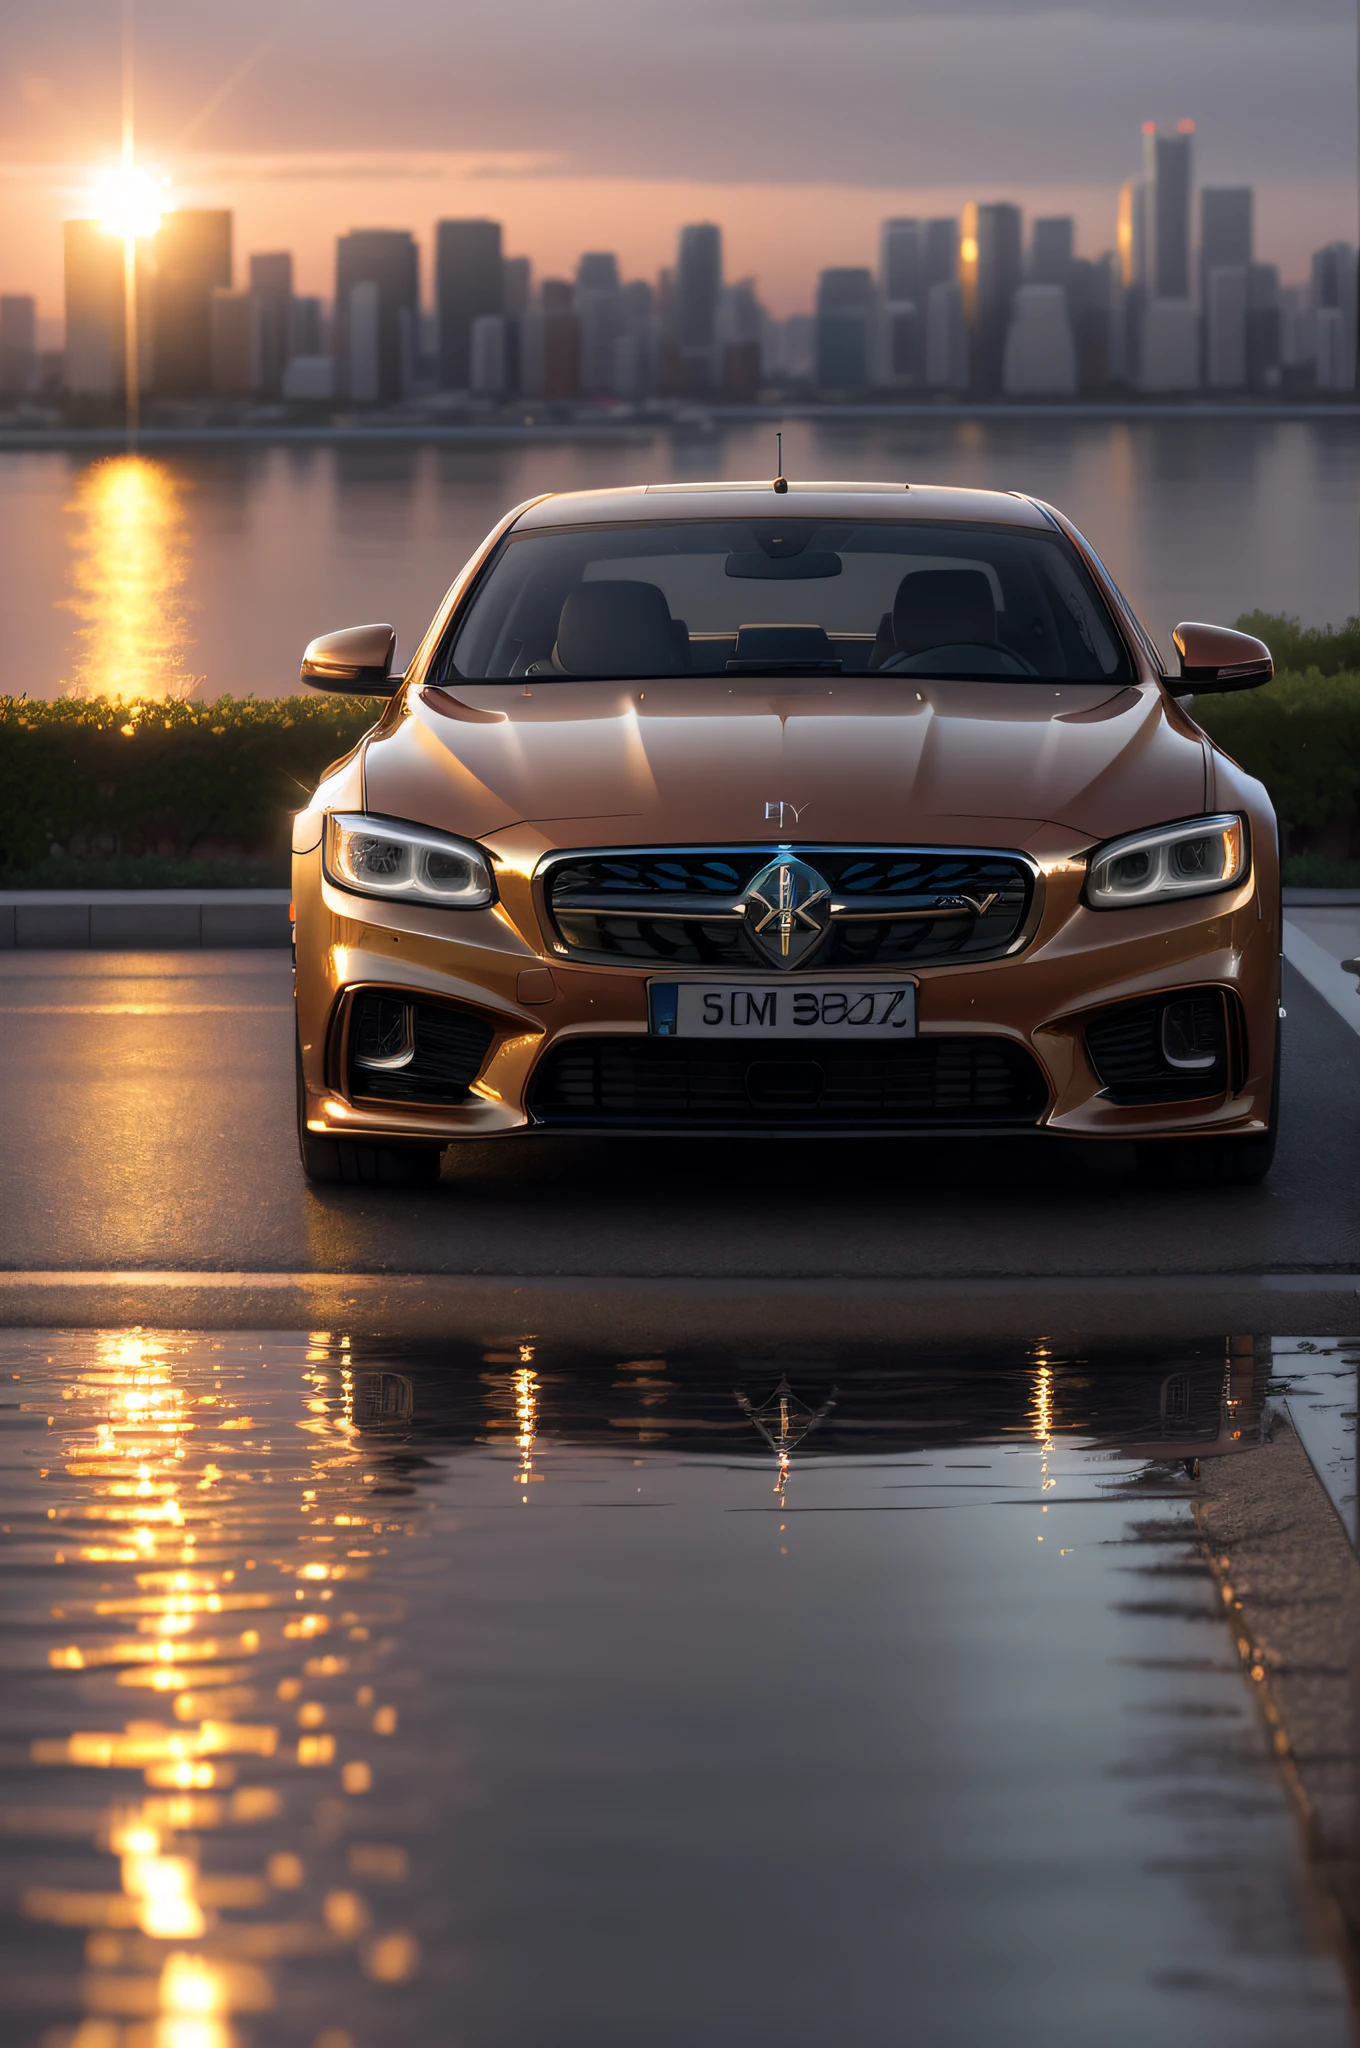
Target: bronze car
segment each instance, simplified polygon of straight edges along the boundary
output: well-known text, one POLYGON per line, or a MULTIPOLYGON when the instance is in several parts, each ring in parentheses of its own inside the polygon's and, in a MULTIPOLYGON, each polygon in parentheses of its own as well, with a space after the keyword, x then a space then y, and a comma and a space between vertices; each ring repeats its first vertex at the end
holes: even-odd
POLYGON ((896 484, 784 484, 665 485, 542 497, 506 515, 454 583, 403 677, 392 673, 392 628, 365 626, 313 641, 302 664, 307 684, 390 699, 375 726, 325 777, 294 825, 299 1139, 312 1180, 409 1181, 433 1178, 447 1144, 544 1132, 1061 1136, 1136 1144, 1142 1166, 1174 1179, 1254 1181, 1269 1168, 1276 1132, 1280 927, 1276 826, 1268 796, 1195 724, 1186 695, 1253 686, 1272 674, 1267 648, 1225 628, 1178 626, 1175 678, 1091 548, 1060 514, 1027 496, 896 484))

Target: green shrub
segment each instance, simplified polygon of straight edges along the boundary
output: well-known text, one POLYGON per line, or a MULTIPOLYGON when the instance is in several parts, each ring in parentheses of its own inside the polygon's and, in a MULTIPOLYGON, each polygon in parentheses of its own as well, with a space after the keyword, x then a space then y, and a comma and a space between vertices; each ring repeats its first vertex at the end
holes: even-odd
POLYGON ((1282 862, 1282 880, 1285 886, 1312 888, 1360 889, 1360 860, 1334 860, 1315 855, 1303 855, 1289 858, 1282 862))
POLYGON ((1247 771, 1265 783, 1282 823, 1286 853, 1293 855, 1313 853, 1332 859, 1351 858, 1355 822, 1360 816, 1360 673, 1324 674, 1312 668, 1304 673, 1282 672, 1261 689, 1198 697, 1193 708, 1197 720, 1247 771))
POLYGON ((372 724, 378 707, 372 699, 310 698, 120 705, 101 700, 0 698, 0 885, 22 886, 189 886, 186 875, 211 871, 214 883, 285 879, 290 820, 329 763, 348 751, 372 724))
POLYGON ((1235 621, 1238 629, 1262 639, 1270 648, 1278 671, 1301 672, 1313 669, 1327 676, 1360 670, 1360 617, 1350 616, 1342 627, 1304 628, 1296 616, 1258 612, 1243 614, 1235 621))

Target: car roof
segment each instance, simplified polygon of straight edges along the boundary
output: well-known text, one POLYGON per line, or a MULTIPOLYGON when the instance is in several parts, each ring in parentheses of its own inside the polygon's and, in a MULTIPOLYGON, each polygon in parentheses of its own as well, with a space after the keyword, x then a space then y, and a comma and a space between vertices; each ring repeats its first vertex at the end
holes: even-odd
POLYGON ((860 518, 911 521, 947 520, 1053 531, 1052 519, 1037 504, 1018 494, 946 486, 860 481, 789 482, 787 494, 775 493, 771 480, 645 484, 550 495, 529 505, 515 521, 515 531, 664 521, 670 519, 726 519, 797 515, 822 519, 860 518))

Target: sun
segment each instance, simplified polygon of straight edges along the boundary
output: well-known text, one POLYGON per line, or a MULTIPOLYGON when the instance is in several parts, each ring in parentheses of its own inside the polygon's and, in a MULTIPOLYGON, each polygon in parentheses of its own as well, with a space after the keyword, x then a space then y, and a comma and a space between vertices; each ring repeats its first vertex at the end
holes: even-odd
POLYGON ((152 237, 159 229, 165 206, 166 178, 142 167, 120 166, 102 171, 96 176, 94 202, 96 214, 105 230, 124 239, 152 237))

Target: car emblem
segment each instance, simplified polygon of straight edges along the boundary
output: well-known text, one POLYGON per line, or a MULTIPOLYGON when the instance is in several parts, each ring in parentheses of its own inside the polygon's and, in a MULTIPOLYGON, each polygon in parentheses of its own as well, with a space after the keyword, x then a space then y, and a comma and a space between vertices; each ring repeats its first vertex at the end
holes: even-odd
POLYGON ((830 924, 830 893, 828 884, 812 866, 789 854, 773 860, 754 877, 745 892, 744 922, 747 933, 756 949, 779 968, 791 969, 803 963, 820 945, 830 924))

